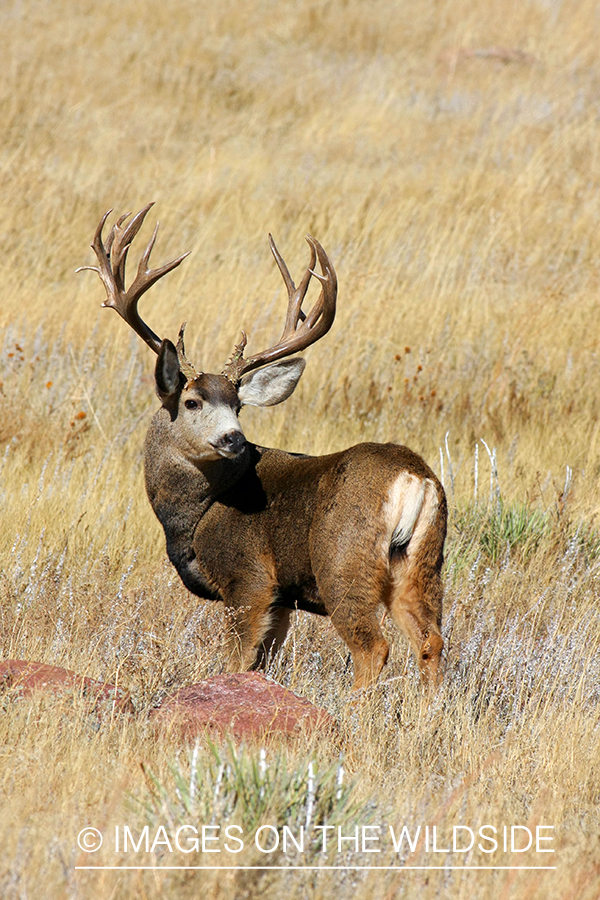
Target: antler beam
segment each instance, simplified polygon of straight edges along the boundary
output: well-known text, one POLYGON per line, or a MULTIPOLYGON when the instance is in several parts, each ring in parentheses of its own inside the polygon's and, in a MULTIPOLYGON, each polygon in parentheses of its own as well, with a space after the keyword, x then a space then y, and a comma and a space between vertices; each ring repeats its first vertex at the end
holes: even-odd
MULTIPOLYGON (((244 332, 222 372, 236 387, 245 373, 303 350, 323 337, 332 326, 336 314, 337 278, 333 265, 319 242, 307 234, 311 255, 309 265, 296 288, 288 269, 270 234, 270 246, 288 292, 288 307, 282 334, 278 342, 269 348, 246 359, 242 356, 248 340, 244 332), (306 314, 301 308, 313 276, 321 283, 321 292, 312 309, 306 314), (317 260, 322 273, 315 271, 317 260)), ((139 262, 137 273, 131 285, 127 289, 125 274, 128 252, 153 204, 149 203, 129 220, 131 213, 121 216, 113 226, 104 243, 102 232, 111 210, 104 214, 97 228, 92 245, 99 265, 81 267, 76 271, 93 270, 100 276, 106 291, 106 299, 102 305, 113 308, 153 351, 159 354, 162 340, 142 319, 138 311, 138 303, 143 294, 158 280, 181 264, 188 253, 155 269, 149 267, 150 256, 157 237, 158 223, 139 262)), ((194 379, 198 374, 185 355, 183 339, 185 322, 180 331, 177 348, 181 371, 188 380, 194 379)))
POLYGON ((333 266, 325 251, 317 240, 307 234, 306 239, 311 249, 311 261, 297 288, 293 282, 286 264, 278 250, 271 235, 269 235, 270 246, 288 292, 288 307, 283 332, 278 342, 266 350, 245 359, 243 354, 247 341, 244 331, 240 344, 236 345, 232 354, 222 373, 237 386, 245 373, 271 362, 288 356, 305 349, 325 335, 332 325, 335 317, 337 292, 337 277, 333 266), (312 275, 321 282, 321 291, 319 297, 308 314, 303 313, 302 307, 312 275), (322 274, 315 271, 315 265, 318 259, 322 274))
MULTIPOLYGON (((124 225, 131 213, 121 216, 113 226, 104 244, 102 234, 106 221, 112 210, 107 211, 100 221, 91 246, 98 261, 98 266, 82 266, 76 271, 91 270, 97 272, 104 285, 107 297, 101 306, 113 308, 155 353, 159 353, 162 341, 156 333, 141 319, 137 307, 140 298, 158 280, 177 267, 190 254, 186 253, 176 259, 155 269, 149 269, 149 259, 156 240, 159 226, 158 222, 149 242, 139 261, 137 273, 129 288, 125 288, 125 271, 128 252, 149 211, 154 204, 149 203, 133 217, 128 224, 124 225)), ((178 348, 181 368, 187 378, 193 378, 198 374, 185 356, 181 333, 178 348)))

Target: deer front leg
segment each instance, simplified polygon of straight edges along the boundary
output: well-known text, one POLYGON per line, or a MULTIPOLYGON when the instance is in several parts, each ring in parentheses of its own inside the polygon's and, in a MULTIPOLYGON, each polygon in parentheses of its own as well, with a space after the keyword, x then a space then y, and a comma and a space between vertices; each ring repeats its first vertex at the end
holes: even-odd
POLYGON ((228 660, 226 668, 228 672, 250 671, 260 667, 264 668, 270 652, 275 652, 286 637, 290 611, 273 608, 275 596, 275 587, 269 578, 256 578, 252 583, 238 583, 224 591, 227 623, 227 638, 228 660))
POLYGON ((288 632, 291 610, 283 608, 273 607, 270 612, 270 624, 267 631, 263 637, 258 650, 255 667, 262 670, 266 669, 268 664, 276 655, 284 642, 288 632))

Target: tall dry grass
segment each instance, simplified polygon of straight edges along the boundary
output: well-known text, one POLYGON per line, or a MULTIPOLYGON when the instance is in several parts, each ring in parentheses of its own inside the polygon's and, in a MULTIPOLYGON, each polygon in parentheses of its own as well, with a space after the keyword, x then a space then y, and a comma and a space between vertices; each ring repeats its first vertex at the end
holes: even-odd
MULTIPOLYGON (((141 714, 137 723, 112 722, 96 731, 83 711, 62 701, 4 702, 1 727, 2 855, 0 883, 6 898, 256 896, 311 896, 595 898, 600 890, 599 815, 600 788, 598 559, 599 375, 597 316, 599 188, 598 149, 600 24, 595 2, 410 3, 304 0, 292 3, 41 2, 6 2, 0 10, 0 238, 1 536, 0 610, 2 655, 63 665, 128 687, 141 714), (447 678, 433 705, 424 708, 405 642, 390 629, 393 656, 380 685, 358 707, 349 706, 346 651, 327 623, 300 614, 272 675, 339 716, 349 794, 344 823, 547 824, 557 827, 553 871, 253 872, 87 872, 75 839, 81 827, 197 822, 218 815, 283 823, 306 816, 308 760, 323 774, 337 765, 340 745, 330 740, 267 752, 268 771, 283 772, 267 809, 255 752, 220 748, 222 764, 259 790, 227 808, 215 807, 215 755, 202 745, 195 761, 166 738, 156 741, 142 714, 170 690, 222 669, 222 610, 188 596, 165 559, 163 538, 142 490, 142 442, 153 409, 152 356, 113 314, 99 311, 102 289, 93 275, 73 272, 92 258, 88 245, 101 212, 139 208, 152 198, 163 224, 155 254, 157 262, 191 249, 191 257, 147 297, 142 307, 156 332, 173 337, 187 318, 190 358, 213 370, 224 361, 243 326, 255 350, 277 335, 284 297, 265 240, 271 230, 294 273, 306 264, 305 232, 318 236, 336 263, 340 285, 338 318, 331 334, 307 354, 309 365, 295 396, 278 409, 243 413, 250 438, 296 451, 323 453, 363 439, 406 442, 443 473, 451 507, 446 573, 447 678), (194 802, 180 787, 194 783, 194 802)), ((102 861, 126 866, 131 858, 112 854, 102 861)))

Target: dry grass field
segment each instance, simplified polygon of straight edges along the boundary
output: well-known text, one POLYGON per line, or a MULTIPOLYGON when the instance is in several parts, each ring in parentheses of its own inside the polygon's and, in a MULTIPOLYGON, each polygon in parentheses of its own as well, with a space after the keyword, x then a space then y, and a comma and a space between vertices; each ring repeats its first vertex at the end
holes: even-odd
POLYGON ((600 368, 598 306, 600 299, 600 16, 593 0, 423 0, 310 0, 253 2, 6 0, 0 5, 0 503, 0 645, 2 658, 34 659, 128 687, 140 716, 96 724, 73 702, 3 698, 0 722, 0 895, 7 900, 249 898, 469 898, 594 900, 600 896, 600 368), (95 275, 74 270, 93 261, 89 243, 102 212, 136 210, 152 199, 161 222, 155 264, 190 250, 192 255, 145 298, 142 313, 158 333, 172 338, 187 319, 188 355, 199 366, 218 369, 244 326, 255 351, 278 335, 285 301, 266 238, 272 232, 294 275, 307 261, 306 231, 320 239, 336 265, 340 285, 337 321, 329 335, 307 353, 308 368, 293 398, 274 410, 243 411, 245 434, 261 443, 318 455, 367 439, 408 444, 443 475, 451 509, 445 576, 446 679, 432 704, 425 705, 405 639, 386 626, 393 652, 379 684, 359 703, 350 703, 347 653, 328 622, 300 613, 271 675, 339 717, 341 737, 260 750, 156 740, 144 716, 169 691, 223 670, 223 610, 188 595, 166 558, 162 532, 144 495, 142 464, 143 437, 154 408, 153 355, 112 312, 100 310, 103 291, 95 275), (78 850, 77 834, 86 826, 140 830, 218 823, 242 826, 249 842, 243 853, 124 852, 106 844, 96 855, 78 850), (393 851, 388 830, 438 827, 438 849, 450 847, 453 826, 554 826, 553 852, 462 852, 393 851), (382 828, 381 853, 310 849, 301 856, 259 853, 250 838, 261 824, 299 829, 315 796, 312 823, 382 828), (84 865, 243 865, 269 869, 83 871, 84 865), (281 871, 298 860, 308 866, 440 866, 436 869, 281 871))

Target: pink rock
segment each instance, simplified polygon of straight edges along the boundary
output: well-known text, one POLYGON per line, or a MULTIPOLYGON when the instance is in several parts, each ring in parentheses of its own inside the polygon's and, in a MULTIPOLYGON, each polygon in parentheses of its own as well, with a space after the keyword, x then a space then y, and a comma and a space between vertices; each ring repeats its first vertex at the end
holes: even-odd
POLYGON ((121 713, 134 714, 134 708, 128 691, 111 684, 101 682, 87 677, 81 676, 70 670, 37 662, 18 660, 6 660, 0 663, 0 692, 8 691, 20 698, 30 697, 40 691, 48 694, 59 695, 69 694, 82 697, 90 703, 91 711, 103 714, 121 713))
POLYGON ((180 689, 163 702, 162 706, 150 713, 155 724, 168 731, 176 730, 183 738, 192 738, 207 733, 228 733, 237 739, 260 740, 276 735, 290 737, 314 731, 335 731, 335 720, 326 712, 257 672, 218 675, 194 685, 180 689))

